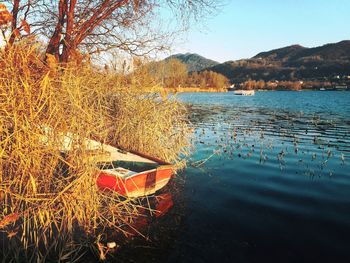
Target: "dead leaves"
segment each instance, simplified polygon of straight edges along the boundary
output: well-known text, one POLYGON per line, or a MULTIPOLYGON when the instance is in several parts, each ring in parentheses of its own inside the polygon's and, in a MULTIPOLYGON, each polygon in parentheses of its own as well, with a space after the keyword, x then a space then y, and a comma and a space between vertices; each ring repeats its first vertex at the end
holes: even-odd
POLYGON ((7 31, 12 31, 9 34, 9 38, 12 38, 17 39, 21 37, 23 33, 29 35, 31 30, 30 31, 30 26, 25 19, 21 19, 21 22, 19 27, 16 26, 16 28, 11 30, 11 23, 13 23, 17 24, 13 17, 13 15, 9 12, 7 8, 4 4, 0 4, 0 27, 5 38, 6 41, 7 37, 5 36, 6 32, 7 31))
POLYGON ((10 12, 9 12, 4 4, 0 4, 0 26, 7 25, 12 21, 12 16, 10 12))
POLYGON ((25 33, 30 34, 30 27, 28 23, 27 24, 26 20, 22 19, 21 22, 21 28, 23 29, 25 33))
POLYGON ((3 218, 0 222, 0 229, 1 229, 7 226, 12 223, 16 222, 18 220, 19 216, 17 213, 12 213, 8 215, 7 215, 4 217, 3 218))
POLYGON ((17 27, 12 33, 16 38, 20 37, 20 31, 17 27))
POLYGON ((46 54, 46 61, 49 67, 49 68, 53 69, 57 67, 57 61, 55 56, 51 54, 46 54))

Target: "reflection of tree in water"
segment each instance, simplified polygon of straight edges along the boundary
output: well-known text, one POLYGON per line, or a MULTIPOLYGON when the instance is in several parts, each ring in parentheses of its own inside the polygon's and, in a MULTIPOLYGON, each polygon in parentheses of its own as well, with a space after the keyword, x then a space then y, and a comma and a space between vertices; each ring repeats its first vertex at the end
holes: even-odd
POLYGON ((213 157, 217 155, 224 160, 236 158, 246 159, 251 158, 257 159, 260 164, 277 161, 279 167, 283 170, 289 165, 295 165, 303 170, 304 174, 312 176, 325 174, 333 175, 333 171, 324 171, 330 161, 344 166, 350 155, 350 122, 346 119, 323 112, 319 112, 312 114, 306 114, 302 112, 278 111, 265 108, 231 107, 226 105, 191 105, 189 110, 196 135, 192 142, 199 147, 206 147, 213 150, 208 152, 208 156, 192 161, 195 167, 213 157))

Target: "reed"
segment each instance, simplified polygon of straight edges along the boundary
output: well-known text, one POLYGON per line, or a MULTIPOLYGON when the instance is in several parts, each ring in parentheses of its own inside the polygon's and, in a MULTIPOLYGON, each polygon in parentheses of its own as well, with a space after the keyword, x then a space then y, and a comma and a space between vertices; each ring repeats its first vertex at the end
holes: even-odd
POLYGON ((97 137, 104 141, 116 143, 126 148, 141 151, 172 162, 179 162, 179 154, 186 154, 189 145, 186 113, 182 105, 176 101, 160 97, 158 93, 141 91, 142 79, 132 82, 128 81, 122 76, 97 70, 88 63, 73 63, 62 69, 51 57, 45 65, 41 58, 40 48, 28 43, 22 43, 6 50, 0 50, 0 232, 1 243, 0 256, 3 260, 26 261, 76 261, 92 246, 101 249, 100 237, 104 229, 115 229, 126 235, 123 225, 129 225, 139 213, 140 201, 98 191, 96 184, 96 157, 84 144, 84 138, 97 137), (72 144, 69 152, 62 152, 65 134, 71 134, 72 144))

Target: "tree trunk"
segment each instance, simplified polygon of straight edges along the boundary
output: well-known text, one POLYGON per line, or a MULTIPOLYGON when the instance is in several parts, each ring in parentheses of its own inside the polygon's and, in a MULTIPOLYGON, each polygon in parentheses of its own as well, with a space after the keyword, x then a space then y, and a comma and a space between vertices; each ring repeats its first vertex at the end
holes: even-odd
POLYGON ((129 0, 119 0, 115 1, 109 0, 103 0, 101 4, 93 10, 92 14, 89 19, 82 24, 80 28, 76 28, 74 21, 75 11, 74 11, 77 1, 78 0, 59 0, 59 12, 58 21, 56 25, 55 30, 50 40, 45 54, 50 54, 55 56, 56 60, 62 63, 66 63, 68 62, 80 43, 88 36, 92 33, 95 28, 101 24, 103 20, 107 18, 117 9, 127 4, 129 0), (64 39, 62 39, 62 34, 64 34, 64 39))
POLYGON ((48 46, 46 50, 46 54, 50 54, 55 56, 57 61, 59 61, 60 57, 59 51, 60 47, 61 39, 63 28, 65 22, 65 18, 67 9, 67 0, 59 0, 59 7, 58 20, 56 25, 55 30, 49 42, 48 46))
POLYGON ((13 45, 14 41, 15 41, 16 35, 14 31, 17 29, 18 12, 19 10, 20 0, 14 0, 14 3, 12 13, 11 33, 11 35, 8 43, 9 43, 10 46, 13 45))
POLYGON ((63 49, 62 54, 60 58, 60 62, 66 63, 68 62, 70 57, 75 50, 76 48, 75 42, 72 36, 74 24, 74 9, 76 4, 76 0, 71 0, 70 3, 69 9, 67 13, 66 32, 65 37, 63 41, 63 49))

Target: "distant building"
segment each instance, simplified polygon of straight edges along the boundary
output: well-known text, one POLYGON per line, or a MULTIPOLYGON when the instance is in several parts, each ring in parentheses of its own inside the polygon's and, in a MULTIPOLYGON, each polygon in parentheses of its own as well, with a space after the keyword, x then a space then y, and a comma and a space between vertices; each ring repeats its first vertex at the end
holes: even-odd
POLYGON ((347 85, 342 85, 344 84, 340 85, 335 85, 335 89, 338 90, 346 90, 348 88, 347 85))

